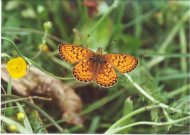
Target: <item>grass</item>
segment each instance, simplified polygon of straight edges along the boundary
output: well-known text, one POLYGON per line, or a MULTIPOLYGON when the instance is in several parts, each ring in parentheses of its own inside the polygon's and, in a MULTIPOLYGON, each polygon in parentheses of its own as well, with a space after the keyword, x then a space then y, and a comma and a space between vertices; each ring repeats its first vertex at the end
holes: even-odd
MULTIPOLYGON (((59 109, 52 110, 42 104, 47 104, 46 98, 36 95, 31 95, 31 97, 21 97, 15 93, 12 84, 11 77, 8 82, 2 81, 1 103, 2 107, 1 123, 1 133, 8 133, 7 126, 12 124, 16 125, 18 133, 104 133, 108 134, 119 133, 128 133, 132 134, 136 133, 183 134, 189 134, 189 121, 190 117, 189 98, 189 57, 189 23, 190 11, 187 5, 187 1, 180 0, 166 1, 168 0, 158 1, 154 0, 150 1, 115 0, 99 3, 99 8, 96 12, 96 7, 87 8, 82 0, 72 1, 51 0, 45 1, 39 0, 32 2, 28 0, 23 1, 19 0, 8 0, 2 2, 2 46, 1 61, 6 64, 9 59, 20 56, 26 60, 29 66, 35 66, 51 77, 62 81, 74 90, 81 98, 83 107, 80 113, 83 119, 83 123, 78 125, 73 125, 68 123, 58 115, 59 109), (57 48, 58 44, 63 42, 77 44, 96 51, 97 47, 102 47, 106 53, 118 53, 131 54, 139 59, 139 63, 136 69, 129 73, 123 75, 118 73, 119 79, 118 83, 113 87, 106 89, 100 87, 94 83, 86 84, 86 85, 76 81, 72 76, 72 65, 60 59, 57 48), (27 117, 23 122, 17 122, 16 115, 17 112, 24 112, 27 117), (52 23, 51 29, 47 30, 43 28, 43 24, 48 21, 52 23), (48 47, 47 51, 38 48, 42 43, 48 47), (94 13, 96 14, 89 14, 89 10, 94 13), (32 102, 38 99, 39 102, 32 102)), ((50 102, 56 104, 55 100, 50 102)))

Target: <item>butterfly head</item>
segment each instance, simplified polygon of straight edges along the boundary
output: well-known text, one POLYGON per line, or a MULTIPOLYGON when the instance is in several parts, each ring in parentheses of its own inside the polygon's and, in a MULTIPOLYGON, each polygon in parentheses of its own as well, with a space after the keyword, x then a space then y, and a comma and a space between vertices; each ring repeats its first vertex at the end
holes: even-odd
POLYGON ((96 53, 101 55, 103 53, 103 49, 100 47, 99 47, 96 52, 96 53))

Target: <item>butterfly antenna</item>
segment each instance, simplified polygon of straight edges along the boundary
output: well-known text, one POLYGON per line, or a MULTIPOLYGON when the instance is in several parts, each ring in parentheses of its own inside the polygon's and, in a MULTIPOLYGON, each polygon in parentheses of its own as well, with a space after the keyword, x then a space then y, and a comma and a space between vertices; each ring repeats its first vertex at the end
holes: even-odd
POLYGON ((73 32, 75 35, 77 41, 75 41, 81 45, 81 46, 85 46, 84 42, 84 38, 79 32, 76 28, 73 28, 73 32))
POLYGON ((102 47, 98 47, 97 53, 100 54, 104 53, 103 52, 103 51, 102 47))
POLYGON ((77 29, 73 28, 73 32, 74 32, 77 40, 79 41, 81 38, 81 36, 77 29))
POLYGON ((115 38, 110 44, 111 45, 115 45, 117 41, 115 38))

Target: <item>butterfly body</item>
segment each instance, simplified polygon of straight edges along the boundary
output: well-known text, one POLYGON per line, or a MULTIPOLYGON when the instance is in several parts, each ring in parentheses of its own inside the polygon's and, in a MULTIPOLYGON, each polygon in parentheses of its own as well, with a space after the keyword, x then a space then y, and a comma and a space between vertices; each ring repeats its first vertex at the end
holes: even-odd
POLYGON ((106 62, 106 61, 103 56, 104 55, 96 55, 95 53, 95 55, 89 58, 89 59, 95 63, 100 64, 102 64, 106 62))
POLYGON ((85 82, 96 81, 100 86, 107 87, 113 86, 118 80, 117 73, 116 75, 115 69, 119 70, 122 74, 123 73, 129 72, 135 68, 138 62, 138 60, 134 57, 130 55, 122 54, 103 54, 102 48, 97 48, 99 49, 95 52, 94 52, 86 48, 85 48, 78 46, 66 44, 60 44, 59 47, 59 53, 62 59, 66 60, 67 61, 72 64, 76 64, 76 65, 73 69, 73 75, 77 80, 85 82))

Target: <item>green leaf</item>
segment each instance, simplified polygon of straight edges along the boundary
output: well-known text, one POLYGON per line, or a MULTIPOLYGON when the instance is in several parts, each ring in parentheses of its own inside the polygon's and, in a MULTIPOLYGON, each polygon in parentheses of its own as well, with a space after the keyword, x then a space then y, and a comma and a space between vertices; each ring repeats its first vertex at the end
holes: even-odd
POLYGON ((95 116, 92 120, 88 133, 96 133, 96 131, 99 125, 100 121, 100 117, 99 116, 95 116))
MULTIPOLYGON (((87 47, 94 50, 97 50, 98 47, 102 47, 104 49, 108 46, 108 42, 110 38, 112 31, 112 23, 110 19, 109 18, 105 18, 105 19, 102 23, 101 22, 98 26, 91 34, 88 38, 87 35, 90 34, 89 27, 90 28, 92 28, 95 24, 96 26, 96 21, 92 20, 91 22, 90 20, 83 24, 82 28, 81 29, 80 31, 79 29, 79 33, 81 33, 81 40, 79 44, 85 45, 87 47), (106 25, 107 27, 104 26, 106 25)), ((76 43, 76 40, 75 41, 76 43)))
POLYGON ((122 53, 130 53, 128 54, 133 53, 140 48, 142 44, 140 39, 134 37, 129 35, 126 35, 122 36, 122 41, 120 46, 119 47, 119 51, 122 53))
POLYGON ((186 113, 190 113, 190 105, 189 107, 190 100, 190 96, 182 96, 179 100, 175 100, 175 102, 174 102, 172 107, 174 107, 174 108, 182 110, 182 112, 186 113))
POLYGON ((15 112, 16 111, 12 108, 6 108, 4 112, 5 112, 5 116, 9 117, 13 115, 15 112))
MULTIPOLYGON (((123 118, 126 114, 127 115, 133 111, 133 103, 130 98, 129 96, 125 101, 124 103, 123 116, 123 118)), ((132 119, 130 118, 125 121, 121 123, 123 124, 120 124, 120 126, 125 126, 131 123, 132 123, 132 119)), ((128 133, 128 131, 132 128, 128 128, 128 129, 123 130, 119 133, 128 133)))
POLYGON ((130 97, 126 99, 124 105, 123 116, 124 116, 132 112, 133 110, 133 103, 130 98, 130 97))
POLYGON ((44 125, 39 117, 38 113, 35 111, 33 111, 29 117, 30 122, 33 129, 34 133, 47 133, 46 129, 45 129, 44 125))

